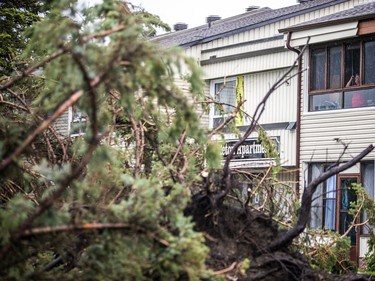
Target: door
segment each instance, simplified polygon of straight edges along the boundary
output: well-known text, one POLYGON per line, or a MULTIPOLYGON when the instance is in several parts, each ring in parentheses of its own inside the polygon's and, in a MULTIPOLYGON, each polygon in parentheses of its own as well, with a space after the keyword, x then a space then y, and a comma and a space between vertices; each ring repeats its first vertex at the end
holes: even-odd
POLYGON ((357 263, 358 253, 358 248, 357 246, 359 238, 355 227, 353 227, 349 230, 353 222, 353 215, 349 214, 350 202, 356 202, 357 198, 355 190, 353 190, 352 185, 354 183, 359 183, 360 179, 359 175, 340 175, 338 182, 338 200, 337 209, 338 207, 336 223, 337 222, 336 228, 341 235, 347 233, 347 237, 349 237, 351 246, 350 249, 350 259, 357 263))

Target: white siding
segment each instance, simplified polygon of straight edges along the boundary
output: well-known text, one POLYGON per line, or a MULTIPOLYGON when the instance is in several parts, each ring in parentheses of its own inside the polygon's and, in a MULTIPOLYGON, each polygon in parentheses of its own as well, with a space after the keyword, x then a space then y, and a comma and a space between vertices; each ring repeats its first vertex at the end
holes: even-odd
POLYGON ((305 31, 297 31, 292 34, 291 46, 295 47, 298 46, 302 46, 306 44, 309 37, 310 39, 309 44, 314 44, 314 43, 334 41, 340 39, 342 39, 356 36, 358 28, 357 27, 358 23, 356 20, 355 22, 345 23, 339 25, 322 27, 312 29, 305 31))
POLYGON ((290 51, 286 50, 284 51, 270 54, 251 57, 235 60, 225 62, 221 62, 205 65, 203 67, 204 75, 205 79, 212 79, 219 78, 241 74, 245 74, 288 67, 292 64, 295 58, 295 54, 290 51))
POLYGON ((205 50, 202 53, 201 60, 208 60, 211 56, 222 57, 243 53, 250 52, 258 51, 268 49, 280 47, 284 47, 284 40, 275 38, 274 40, 271 40, 272 38, 268 41, 262 42, 249 42, 243 41, 244 44, 239 45, 229 46, 227 48, 213 49, 215 48, 205 50))
MULTIPOLYGON (((296 107, 297 109, 297 78, 295 77, 290 80, 289 84, 284 84, 273 93, 267 102, 264 113, 260 120, 259 124, 264 124, 286 122, 295 122, 297 119, 296 107)), ((269 71, 252 74, 245 76, 245 99, 247 100, 245 104, 245 111, 252 116, 257 106, 261 101, 274 83, 285 73, 287 69, 281 69, 283 70, 269 71)), ((291 73, 295 74, 296 70, 291 73)))
MULTIPOLYGON (((205 106, 207 106, 207 104, 201 103, 195 98, 193 100, 193 98, 190 91, 190 84, 186 81, 182 79, 178 78, 175 78, 175 83, 177 87, 181 90, 185 97, 187 97, 191 105, 191 106, 195 107, 197 115, 199 116, 200 120, 201 126, 205 128, 208 128, 208 115, 206 111, 205 110, 205 106)), ((205 93, 209 92, 209 89, 206 82, 204 92, 205 93)))
MULTIPOLYGON (((375 140, 375 126, 371 120, 375 120, 375 108, 361 108, 359 109, 337 110, 318 112, 303 113, 301 121, 301 160, 306 162, 315 161, 336 161, 341 155, 343 151, 343 145, 339 142, 342 141, 350 146, 347 151, 343 156, 341 160, 345 161, 349 160, 360 152, 375 140)), ((375 152, 371 152, 365 159, 375 159, 375 152)))
POLYGON ((65 137, 69 136, 70 130, 71 112, 72 109, 70 108, 64 112, 53 124, 55 127, 56 131, 60 137, 65 137))

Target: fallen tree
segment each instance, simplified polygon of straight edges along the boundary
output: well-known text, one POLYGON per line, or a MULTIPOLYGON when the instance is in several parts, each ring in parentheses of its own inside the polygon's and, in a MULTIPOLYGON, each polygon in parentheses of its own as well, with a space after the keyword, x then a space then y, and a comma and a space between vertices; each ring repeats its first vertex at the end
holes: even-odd
MULTIPOLYGON (((155 26, 163 25, 157 18, 134 7, 118 1, 108 1, 83 11, 69 1, 55 1, 43 19, 32 27, 32 37, 24 57, 27 61, 14 75, 1 77, 0 91, 0 149, 0 226, 0 275, 6 280, 48 279, 79 280, 216 280, 224 276, 230 280, 322 280, 333 279, 359 280, 364 277, 337 277, 311 269, 307 258, 288 246, 305 229, 312 196, 319 182, 353 164, 372 150, 372 145, 343 167, 334 167, 310 184, 302 203, 297 224, 283 225, 290 230, 279 231, 279 227, 283 222, 277 220, 266 204, 258 208, 251 204, 251 196, 244 198, 238 196, 239 183, 229 167, 230 156, 222 170, 216 143, 210 140, 199 124, 199 119, 191 103, 175 84, 175 76, 181 76, 190 84, 192 97, 196 103, 207 104, 203 94, 203 82, 195 62, 182 56, 178 50, 164 50, 148 40, 147 35, 152 34, 155 26), (86 116, 80 130, 86 128, 85 133, 72 138, 58 127, 59 121, 70 110, 86 116), (78 22, 73 16, 83 12, 85 19, 78 22), (189 73, 182 72, 187 65, 189 73)), ((269 97, 285 80, 286 75, 273 85, 254 114, 254 120, 245 134, 243 140, 255 129, 269 97)), ((274 182, 272 176, 259 179, 261 189, 272 198, 274 182)))

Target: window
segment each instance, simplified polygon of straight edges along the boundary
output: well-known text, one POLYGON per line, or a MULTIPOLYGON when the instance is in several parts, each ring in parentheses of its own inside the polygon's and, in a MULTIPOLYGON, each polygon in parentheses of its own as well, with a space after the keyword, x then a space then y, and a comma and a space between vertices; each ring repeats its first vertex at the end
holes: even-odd
POLYGON ((375 106, 375 42, 374 37, 350 42, 337 43, 325 46, 313 47, 310 52, 309 95, 309 111, 316 111, 375 106))
POLYGON ((74 136, 84 134, 86 131, 86 129, 88 121, 87 115, 84 114, 79 110, 77 108, 73 108, 71 124, 71 136, 74 136))
MULTIPOLYGON (((221 80, 213 81, 211 83, 211 95, 215 102, 212 106, 210 116, 211 116, 210 121, 210 127, 215 128, 225 121, 226 118, 235 110, 237 105, 237 101, 243 99, 243 92, 244 76, 238 76, 240 77, 221 80)), ((242 112, 239 112, 236 118, 236 125, 242 125, 242 112)))
MULTIPOLYGON (((361 182, 370 198, 374 198, 374 161, 361 163, 361 174, 341 174, 333 176, 319 186, 314 194, 313 199, 310 217, 310 221, 309 226, 312 228, 321 228, 335 230, 342 234, 346 232, 351 224, 353 217, 349 212, 350 206, 350 202, 356 201, 356 193, 351 187, 353 183, 359 183, 361 182)), ((309 175, 308 180, 310 182, 316 178, 325 171, 329 164, 311 163, 308 171, 309 175)), ((361 232, 363 234, 368 234, 370 229, 369 225, 363 225, 361 232)), ((353 243, 355 241, 354 232, 349 233, 353 243)), ((366 221, 366 215, 365 212, 362 216, 362 221, 366 221)))
MULTIPOLYGON (((314 194, 311 210, 310 219, 310 228, 322 228, 331 230, 335 230, 336 218, 336 176, 333 176, 325 182, 319 186, 314 194)), ((320 164, 311 164, 309 168, 309 182, 316 178, 323 172, 324 172, 325 166, 320 164)))

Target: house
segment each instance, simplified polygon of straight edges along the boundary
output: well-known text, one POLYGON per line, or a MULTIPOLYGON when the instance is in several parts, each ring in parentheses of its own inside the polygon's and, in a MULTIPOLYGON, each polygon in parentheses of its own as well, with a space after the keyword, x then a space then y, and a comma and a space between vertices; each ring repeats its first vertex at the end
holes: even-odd
POLYGON ((85 131, 87 126, 88 117, 80 111, 78 110, 74 107, 70 107, 54 122, 54 126, 57 132, 62 138, 69 137, 75 137, 84 134, 85 131))
MULTIPOLYGON (((300 0, 298 4, 292 6, 274 10, 269 8, 249 7, 245 13, 224 19, 217 16, 209 16, 205 25, 189 29, 183 29, 187 26, 183 24, 178 25, 177 31, 157 37, 152 39, 164 47, 178 46, 182 47, 186 54, 194 58, 202 67, 206 84, 206 95, 211 97, 215 102, 224 103, 223 109, 219 110, 213 103, 209 113, 202 118, 202 125, 211 130, 224 121, 242 99, 246 100, 242 108, 245 114, 236 119, 236 126, 241 135, 248 127, 251 121, 246 115, 252 115, 256 107, 270 87, 278 78, 286 72, 298 55, 284 47, 285 43, 282 29, 316 19, 341 11, 345 11, 360 3, 369 2, 364 0, 316 0, 304 1, 300 0)), ((282 170, 278 176, 280 180, 294 186, 298 192, 298 184, 300 176, 299 145, 299 128, 298 124, 300 112, 298 91, 300 80, 293 78, 276 90, 267 103, 263 116, 259 119, 259 124, 276 143, 279 154, 282 170)), ((242 148, 238 150, 231 164, 231 168, 237 168, 261 174, 266 172, 267 168, 274 163, 274 159, 268 159, 263 152, 264 148, 257 142, 258 133, 253 132, 242 148)), ((222 151, 224 159, 239 136, 237 134, 226 132, 224 136, 222 151)), ((289 77, 294 77, 299 69, 295 67, 289 77)))
MULTIPOLYGON (((290 49, 300 49, 310 38, 308 48, 302 57, 302 68, 308 68, 308 72, 303 72, 300 76, 301 86, 298 90, 300 113, 300 143, 300 180, 302 187, 331 165, 344 163, 359 153, 375 140, 375 103, 375 2, 371 1, 368 3, 355 5, 342 11, 281 29, 285 34, 290 49)), ((310 228, 321 228, 334 230, 342 234, 348 231, 351 243, 351 259, 360 263, 367 250, 369 227, 365 224, 357 228, 350 228, 354 218, 349 212, 350 202, 356 200, 356 195, 351 187, 352 183, 362 183, 370 197, 374 199, 374 168, 375 152, 372 152, 355 166, 329 179, 317 189, 312 208, 310 223, 310 228)), ((355 222, 361 222, 366 221, 364 215, 355 222)))

